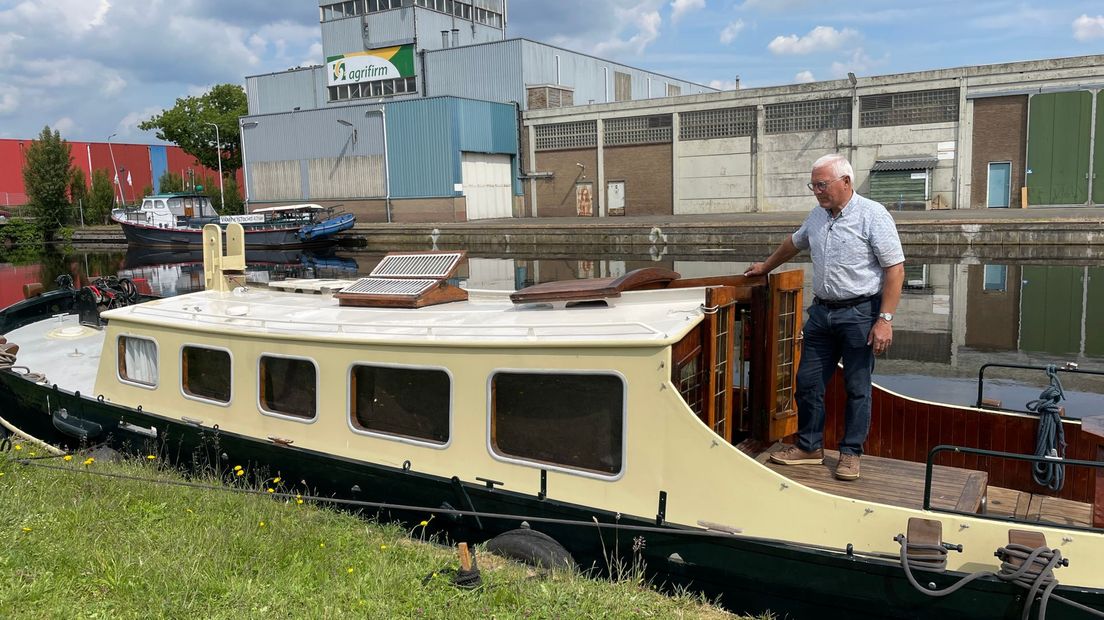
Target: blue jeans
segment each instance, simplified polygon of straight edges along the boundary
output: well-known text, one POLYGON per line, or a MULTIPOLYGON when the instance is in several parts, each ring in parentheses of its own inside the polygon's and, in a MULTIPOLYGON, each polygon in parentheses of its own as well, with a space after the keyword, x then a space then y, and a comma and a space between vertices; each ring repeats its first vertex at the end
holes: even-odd
POLYGON ((866 342, 880 310, 880 297, 875 297, 852 307, 833 309, 815 303, 808 308, 808 318, 803 329, 802 355, 797 373, 795 397, 798 409, 798 428, 796 445, 803 450, 810 451, 822 448, 825 419, 824 399, 826 386, 836 371, 838 363, 842 360, 847 401, 845 411, 845 432, 839 446, 840 453, 860 455, 870 427, 871 409, 871 377, 875 362, 873 348, 866 342))

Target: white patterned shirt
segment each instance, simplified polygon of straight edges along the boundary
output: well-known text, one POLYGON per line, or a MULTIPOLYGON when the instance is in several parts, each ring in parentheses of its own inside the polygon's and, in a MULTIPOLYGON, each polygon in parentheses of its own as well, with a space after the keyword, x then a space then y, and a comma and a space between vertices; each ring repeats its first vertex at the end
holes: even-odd
POLYGON ((809 249, 813 265, 813 291, 816 297, 825 300, 843 300, 879 294, 882 289, 884 274, 883 269, 903 262, 905 258, 894 221, 883 205, 861 196, 856 191, 837 217, 832 218, 828 209, 818 206, 812 210, 802 225, 792 236, 793 243, 800 250, 809 249))

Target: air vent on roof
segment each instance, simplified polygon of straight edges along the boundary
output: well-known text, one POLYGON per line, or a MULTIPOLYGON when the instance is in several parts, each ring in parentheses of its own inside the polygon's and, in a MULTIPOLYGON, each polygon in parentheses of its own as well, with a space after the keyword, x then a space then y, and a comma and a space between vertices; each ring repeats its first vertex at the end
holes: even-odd
POLYGON ((386 255, 367 278, 363 278, 334 295, 342 306, 358 306, 414 308, 468 299, 466 291, 448 282, 448 278, 454 275, 465 252, 437 252, 392 254, 386 255))

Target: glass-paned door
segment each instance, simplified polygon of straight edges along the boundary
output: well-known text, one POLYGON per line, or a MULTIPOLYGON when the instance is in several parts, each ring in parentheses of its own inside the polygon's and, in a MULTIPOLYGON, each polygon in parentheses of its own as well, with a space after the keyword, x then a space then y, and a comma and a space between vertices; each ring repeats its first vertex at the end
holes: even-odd
POLYGON ((1011 184, 1011 162, 990 162, 988 166, 988 177, 987 208, 1006 208, 1010 206, 1011 184))

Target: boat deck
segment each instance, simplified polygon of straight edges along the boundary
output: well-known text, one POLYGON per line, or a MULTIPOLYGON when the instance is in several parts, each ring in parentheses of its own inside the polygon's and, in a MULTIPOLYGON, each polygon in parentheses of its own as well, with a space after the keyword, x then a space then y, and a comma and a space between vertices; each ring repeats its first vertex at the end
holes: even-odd
MULTIPOLYGON (((933 468, 931 504, 934 509, 978 513, 1036 523, 1048 523, 1086 527, 1091 527, 1092 508, 1090 504, 987 485, 987 472, 937 465, 933 468)), ((778 473, 794 481, 824 492, 845 497, 916 509, 922 508, 925 482, 925 465, 921 463, 864 455, 861 462, 861 478, 854 481, 837 480, 833 475, 839 456, 837 451, 826 450, 823 465, 789 466, 774 463, 769 460, 770 453, 782 447, 777 444, 755 455, 756 460, 778 473)))

